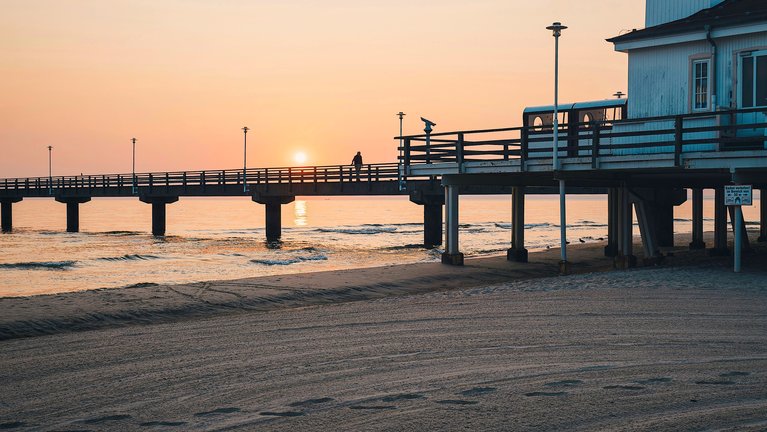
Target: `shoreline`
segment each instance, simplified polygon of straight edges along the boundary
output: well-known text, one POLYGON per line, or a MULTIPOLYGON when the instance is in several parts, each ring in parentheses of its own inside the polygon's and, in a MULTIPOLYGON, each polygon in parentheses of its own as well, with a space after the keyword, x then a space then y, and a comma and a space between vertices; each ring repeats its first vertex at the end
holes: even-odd
MULTIPOLYGON (((377 299, 385 297, 423 294, 438 291, 459 290, 506 282, 558 276, 559 249, 530 252, 530 262, 524 264, 507 261, 504 256, 469 258, 464 267, 452 267, 437 263, 419 263, 237 279, 173 285, 143 285, 24 297, 0 297, 0 310, 5 311, 0 318, 0 340, 47 335, 137 324, 151 324, 251 311, 264 312, 320 305, 377 299)), ((612 259, 603 256, 604 242, 572 245, 568 248, 573 274, 612 271, 612 259)), ((702 251, 690 251, 680 245, 666 261, 667 266, 681 266, 726 265, 728 257, 711 258, 702 251)), ((686 244, 689 235, 679 234, 677 244, 686 244)), ((745 269, 754 257, 746 255, 745 269)), ((641 254, 641 246, 636 246, 635 253, 641 254)), ((761 246, 754 244, 761 251, 761 246)))

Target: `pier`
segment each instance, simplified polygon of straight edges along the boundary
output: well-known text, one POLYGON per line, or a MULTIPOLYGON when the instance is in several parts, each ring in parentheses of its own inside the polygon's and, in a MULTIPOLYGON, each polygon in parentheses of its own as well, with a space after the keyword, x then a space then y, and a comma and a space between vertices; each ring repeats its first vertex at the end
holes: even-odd
MULTIPOLYGON (((572 121, 559 126, 558 156, 562 165, 556 170, 553 166, 553 128, 550 123, 509 128, 446 132, 398 137, 403 139, 403 162, 408 176, 441 176, 446 202, 446 246, 443 263, 460 265, 464 262, 460 251, 458 206, 461 188, 476 186, 507 186, 513 188, 512 211, 512 246, 507 253, 510 260, 527 261, 527 254, 524 245, 524 195, 530 187, 553 187, 560 180, 565 180, 568 187, 605 188, 608 192, 608 243, 604 255, 614 258, 617 268, 631 268, 638 262, 633 247, 633 218, 636 214, 646 262, 653 263, 663 259, 662 249, 674 246, 674 207, 687 201, 687 190, 692 190, 693 226, 691 249, 701 249, 707 246, 703 241, 703 190, 714 190, 715 239, 709 250, 712 255, 729 255, 727 242, 728 216, 734 229, 743 219, 725 206, 723 186, 731 184, 751 185, 764 193, 767 189, 767 139, 764 134, 767 122, 763 120, 736 122, 732 120, 761 110, 723 110, 716 112, 635 119, 608 120, 604 112, 614 104, 608 102, 604 108, 587 107, 590 114, 601 111, 600 120, 572 121), (628 130, 630 125, 653 123, 667 126, 650 130, 628 130), (739 131, 762 131, 760 135, 742 135, 739 131)), ((762 198, 759 242, 767 240, 767 206, 762 198)), ((748 250, 748 238, 744 229, 743 242, 748 250)), ((580 120, 583 116, 576 112, 574 117, 580 120)), ((547 113, 537 112, 539 119, 547 113)))

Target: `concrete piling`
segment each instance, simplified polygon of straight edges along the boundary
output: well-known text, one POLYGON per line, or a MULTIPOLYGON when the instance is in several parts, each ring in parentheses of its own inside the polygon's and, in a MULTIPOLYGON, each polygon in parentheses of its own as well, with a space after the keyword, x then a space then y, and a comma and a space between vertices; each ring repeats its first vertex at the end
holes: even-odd
POLYGON ((141 202, 147 203, 152 205, 152 234, 157 237, 165 236, 166 230, 166 205, 173 203, 178 201, 178 196, 143 196, 139 198, 141 202))
POLYGON ((280 240, 281 236, 281 211, 282 205, 291 203, 295 200, 295 196, 257 194, 251 197, 254 202, 265 205, 265 232, 267 242, 275 242, 280 240))
POLYGON ((512 194, 512 236, 511 247, 507 252, 507 260, 526 263, 528 260, 528 252, 525 246, 524 232, 525 218, 525 188, 522 186, 513 187, 512 194))
POLYGON ((703 235, 704 231, 703 226, 703 189, 697 188, 692 190, 692 240, 689 246, 690 250, 705 249, 706 245, 703 239, 703 235))
POLYGON ((90 202, 91 197, 57 197, 54 199, 58 202, 66 204, 66 231, 72 233, 79 232, 79 204, 90 202))
POLYGON ((0 200, 0 221, 1 231, 5 233, 11 233, 13 228, 12 205, 15 203, 20 202, 23 198, 4 198, 0 200))

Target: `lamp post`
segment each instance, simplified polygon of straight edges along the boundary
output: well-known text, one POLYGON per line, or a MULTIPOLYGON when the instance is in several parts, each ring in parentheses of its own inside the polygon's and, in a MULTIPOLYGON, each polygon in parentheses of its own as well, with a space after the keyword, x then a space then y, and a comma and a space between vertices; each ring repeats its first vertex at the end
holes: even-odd
MULTIPOLYGON (((559 169, 558 153, 559 149, 558 97, 559 83, 559 38, 563 30, 568 28, 559 22, 554 22, 551 26, 545 27, 552 32, 555 39, 554 96, 553 141, 553 171, 556 173, 559 169)), ((565 181, 560 178, 559 181, 560 205, 560 239, 561 243, 560 247, 561 253, 560 268, 560 272, 564 274, 568 273, 566 230, 566 210, 565 181)))
POLYGON ((49 145, 50 146, 47 146, 49 153, 49 195, 53 195, 52 178, 52 149, 53 147, 49 145))
POLYGON ((243 172, 243 192, 248 193, 247 182, 247 133, 250 129, 246 126, 242 128, 244 135, 244 160, 243 167, 244 165, 243 172))
POLYGON ((134 196, 137 192, 136 176, 135 172, 136 150, 136 143, 137 139, 134 137, 135 138, 131 138, 132 144, 132 193, 134 196))
POLYGON ((404 190, 404 171, 403 148, 403 137, 402 139, 403 131, 403 119, 406 114, 401 111, 395 115, 397 115, 399 119, 399 145, 398 174, 398 182, 400 191, 404 190))

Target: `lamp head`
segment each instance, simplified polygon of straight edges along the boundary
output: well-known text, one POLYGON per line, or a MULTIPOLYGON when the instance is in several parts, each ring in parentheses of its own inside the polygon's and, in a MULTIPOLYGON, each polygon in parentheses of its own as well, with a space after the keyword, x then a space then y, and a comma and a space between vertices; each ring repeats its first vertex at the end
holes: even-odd
POLYGON ((431 127, 436 126, 436 123, 433 122, 423 117, 421 117, 421 121, 425 123, 428 127, 431 127))
POLYGON ((619 91, 612 95, 614 96, 618 99, 622 99, 625 94, 623 92, 619 91))
POLYGON ((553 32, 553 36, 558 38, 561 34, 562 30, 567 29, 568 27, 561 24, 561 22, 555 22, 550 26, 546 27, 547 30, 551 30, 553 32))
POLYGON ((241 129, 243 130, 246 135, 247 133, 250 129, 246 126, 241 129))
POLYGON ((53 147, 49 145, 48 147, 47 145, 48 150, 51 151, 53 147))
POLYGON ((400 112, 396 114, 399 118, 401 121, 406 114, 405 113, 400 111, 400 112))

